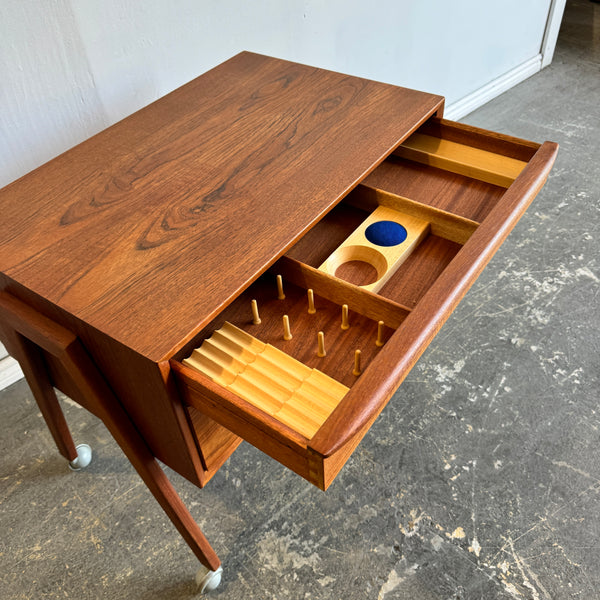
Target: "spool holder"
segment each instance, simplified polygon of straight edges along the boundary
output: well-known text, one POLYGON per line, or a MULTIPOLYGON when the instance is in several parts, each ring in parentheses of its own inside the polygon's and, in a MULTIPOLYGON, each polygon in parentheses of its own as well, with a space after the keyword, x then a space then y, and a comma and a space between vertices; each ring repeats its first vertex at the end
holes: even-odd
POLYGON ((355 230, 324 262, 318 269, 328 274, 355 283, 345 277, 345 267, 351 264, 355 271, 364 270, 363 283, 357 285, 362 288, 376 293, 385 284, 429 231, 429 223, 385 206, 379 206, 355 230))

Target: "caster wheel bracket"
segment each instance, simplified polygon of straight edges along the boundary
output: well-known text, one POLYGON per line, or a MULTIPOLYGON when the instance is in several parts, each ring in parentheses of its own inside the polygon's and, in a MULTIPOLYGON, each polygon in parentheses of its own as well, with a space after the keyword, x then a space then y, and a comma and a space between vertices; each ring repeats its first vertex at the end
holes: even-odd
POLYGON ((69 462, 69 466, 72 470, 77 471, 88 466, 92 459, 92 452, 91 447, 87 444, 80 444, 76 446, 77 456, 74 460, 69 462))

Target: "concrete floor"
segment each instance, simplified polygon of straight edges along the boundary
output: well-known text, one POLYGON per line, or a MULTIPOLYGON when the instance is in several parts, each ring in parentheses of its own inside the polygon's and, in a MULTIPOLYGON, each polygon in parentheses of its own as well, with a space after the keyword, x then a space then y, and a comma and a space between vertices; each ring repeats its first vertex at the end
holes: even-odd
MULTIPOLYGON (((224 563, 223 583, 211 597, 234 600, 297 599, 459 600, 600 598, 600 347, 600 243, 600 178, 598 174, 600 128, 600 5, 578 0, 569 2, 553 65, 466 118, 467 123, 539 141, 549 139, 562 144, 556 165, 543 191, 430 347, 326 494, 322 493, 245 443, 202 491, 173 474, 174 483, 224 563)), ((66 402, 67 417, 77 440, 91 443, 95 459, 85 472, 71 473, 55 449, 26 385, 22 381, 0 393, 0 597, 15 599, 186 599, 196 597, 193 575, 198 564, 102 425, 82 410, 66 402)))

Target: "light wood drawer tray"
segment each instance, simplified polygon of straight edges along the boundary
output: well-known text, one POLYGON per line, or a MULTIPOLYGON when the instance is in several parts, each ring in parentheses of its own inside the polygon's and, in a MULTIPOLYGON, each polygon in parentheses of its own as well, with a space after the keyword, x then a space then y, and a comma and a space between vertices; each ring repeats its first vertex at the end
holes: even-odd
POLYGON ((541 145, 434 118, 412 135, 326 215, 232 303, 192 342, 170 361, 185 403, 194 411, 200 411, 322 489, 326 489, 431 340, 541 188, 555 159, 557 145, 547 142, 541 145), (393 248, 405 242, 396 237, 404 218, 412 246, 402 253, 393 248), (194 348, 204 347, 198 360, 207 366, 203 372, 184 362, 194 348), (366 231, 379 207, 386 223, 375 236, 366 231), (393 272, 375 293, 364 288, 393 266, 393 272), (347 248, 331 269, 322 267, 344 244, 347 248), (283 315, 289 316, 292 339, 284 339, 283 315), (256 299, 261 323, 254 324, 250 301, 256 299), (282 276, 285 299, 278 299, 276 276, 282 276), (349 306, 348 328, 342 328, 342 305, 349 306), (313 291, 316 313, 309 313, 308 289, 313 291), (323 332, 325 356, 319 356, 318 332, 323 332), (360 350, 360 375, 355 372, 355 350, 360 350), (298 363, 288 362, 284 356, 290 356, 298 363), (411 238, 413 225, 419 232, 411 238), (260 342, 256 346, 247 335, 260 342))

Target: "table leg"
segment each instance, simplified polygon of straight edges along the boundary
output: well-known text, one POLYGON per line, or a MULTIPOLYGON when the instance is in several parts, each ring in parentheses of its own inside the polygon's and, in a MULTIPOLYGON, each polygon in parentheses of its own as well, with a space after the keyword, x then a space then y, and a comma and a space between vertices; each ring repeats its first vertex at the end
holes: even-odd
POLYGON ((8 293, 0 292, 0 312, 3 336, 8 341, 7 348, 19 360, 36 399, 62 454, 73 460, 78 456, 54 391, 41 351, 47 352, 59 361, 90 410, 101 419, 167 515, 198 559, 209 571, 208 581, 204 577, 204 583, 210 587, 216 587, 220 578, 220 561, 159 464, 154 455, 80 341, 73 333, 54 322, 8 293))
POLYGON ((94 407, 96 413, 104 423, 146 485, 198 559, 208 570, 217 571, 220 566, 220 561, 199 527, 189 512, 145 441, 79 341, 77 339, 65 349, 64 354, 60 358, 77 387, 94 407))
POLYGON ((61 455, 71 462, 76 460, 78 456, 77 450, 65 419, 54 389, 50 381, 43 358, 37 346, 13 330, 12 335, 8 331, 5 337, 5 344, 11 355, 17 359, 19 363, 34 397, 61 455))

